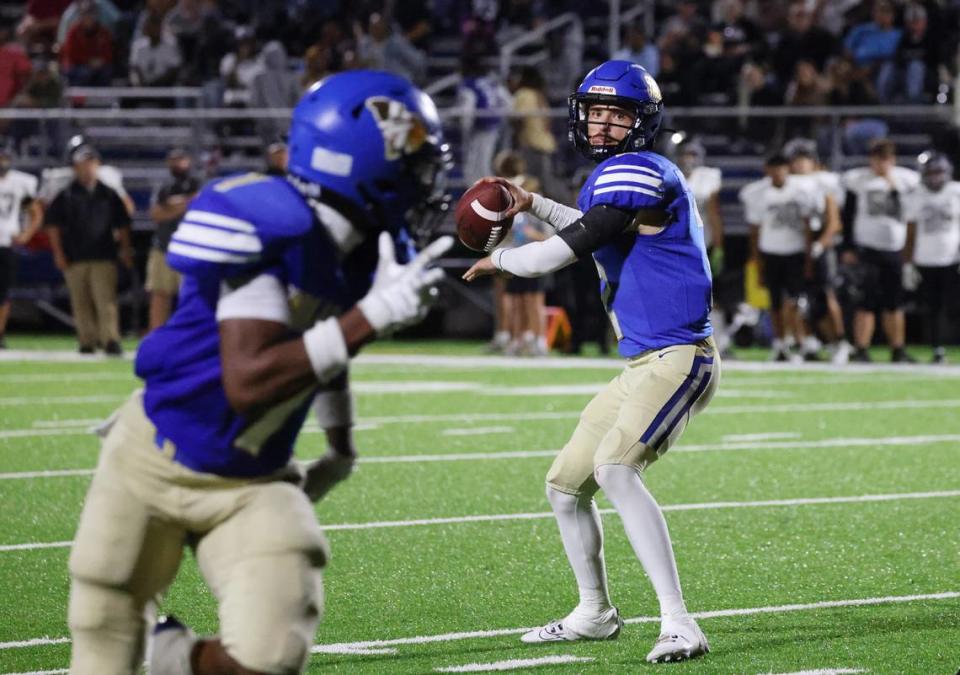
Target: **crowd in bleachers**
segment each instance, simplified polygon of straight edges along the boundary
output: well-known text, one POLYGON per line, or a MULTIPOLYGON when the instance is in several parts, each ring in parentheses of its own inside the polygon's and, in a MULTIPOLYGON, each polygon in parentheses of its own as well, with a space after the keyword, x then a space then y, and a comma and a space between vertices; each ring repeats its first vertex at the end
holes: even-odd
MULTIPOLYGON (((447 126, 460 158, 458 186, 495 171, 494 154, 506 149, 547 194, 567 201, 584 169, 567 152, 556 110, 588 67, 612 56, 640 63, 657 78, 670 110, 691 106, 829 106, 875 104, 946 104, 954 95, 960 32, 960 4, 952 0, 659 0, 651 18, 633 10, 649 3, 621 2, 630 17, 622 25, 618 50, 610 53, 608 5, 567 0, 373 0, 30 0, 25 3, 0 2, 0 107, 28 108, 89 107, 95 99, 75 87, 190 87, 190 104, 178 93, 138 101, 138 94, 123 98, 120 105, 154 107, 197 105, 215 108, 290 108, 307 87, 332 72, 361 67, 391 70, 427 87, 454 72, 457 95, 442 100, 461 111, 447 126), (571 13, 576 20, 544 34, 519 51, 507 76, 501 78, 500 48, 571 13)), ((749 155, 757 166, 731 180, 728 172, 701 208, 707 221, 718 221, 715 247, 722 257, 723 231, 720 212, 736 205, 737 190, 759 173, 759 157, 797 136, 814 138, 822 154, 836 147, 852 155, 865 155, 871 141, 897 131, 883 117, 841 117, 839 141, 826 133, 838 130, 837 122, 810 116, 797 118, 726 118, 675 122, 679 128, 721 138, 726 153, 749 155)), ((252 135, 245 162, 256 163, 263 148, 283 137, 285 119, 222 120, 190 150, 204 176, 216 175, 223 142, 252 135)), ((59 156, 72 129, 66 120, 0 119, 0 131, 25 158, 32 154, 22 141, 45 136, 52 155, 59 156)), ((134 221, 156 226, 157 176, 147 190, 135 195, 134 221)), ((172 142, 165 138, 152 155, 157 171, 172 142)), ((542 330, 537 336, 530 351, 542 352, 542 330)), ((743 257, 731 256, 732 265, 742 267, 743 257)), ((570 288, 590 287, 580 278, 570 288)), ((575 331, 575 348, 584 331, 575 331)))

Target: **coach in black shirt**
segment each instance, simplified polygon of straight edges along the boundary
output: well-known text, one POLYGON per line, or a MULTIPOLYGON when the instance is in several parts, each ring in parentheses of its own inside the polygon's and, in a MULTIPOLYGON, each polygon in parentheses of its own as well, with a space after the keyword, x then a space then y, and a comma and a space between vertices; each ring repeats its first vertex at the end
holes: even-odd
POLYGON ((55 263, 63 273, 67 283, 75 322, 80 353, 92 353, 98 345, 109 355, 121 355, 117 298, 117 258, 127 267, 132 267, 133 259, 130 237, 131 220, 122 200, 115 191, 98 180, 99 156, 91 145, 80 145, 71 155, 75 179, 55 197, 46 213, 45 222, 49 230, 55 263))

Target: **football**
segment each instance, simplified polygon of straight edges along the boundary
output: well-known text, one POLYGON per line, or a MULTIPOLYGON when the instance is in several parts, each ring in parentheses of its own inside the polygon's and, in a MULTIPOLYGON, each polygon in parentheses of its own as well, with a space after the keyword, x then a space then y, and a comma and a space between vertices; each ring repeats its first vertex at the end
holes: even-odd
POLYGON ((466 191, 459 200, 455 212, 455 219, 458 237, 463 244, 474 251, 488 253, 504 239, 513 223, 513 216, 507 217, 503 214, 509 209, 513 201, 509 191, 504 187, 495 183, 481 183, 466 191))

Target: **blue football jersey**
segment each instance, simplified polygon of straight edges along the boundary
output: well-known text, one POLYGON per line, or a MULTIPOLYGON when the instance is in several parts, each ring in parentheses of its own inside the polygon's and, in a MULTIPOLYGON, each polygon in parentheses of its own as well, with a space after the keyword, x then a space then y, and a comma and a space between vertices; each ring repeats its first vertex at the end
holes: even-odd
MULTIPOLYGON (((310 387, 254 417, 240 416, 230 408, 223 386, 216 310, 223 286, 235 286, 262 274, 274 275, 288 292, 292 328, 303 331, 319 319, 341 313, 366 292, 370 280, 349 279, 336 246, 298 191, 286 180, 254 173, 213 181, 196 196, 171 239, 167 257, 169 264, 183 275, 178 307, 168 322, 145 338, 138 351, 135 364, 136 374, 145 381, 144 410, 158 430, 158 446, 167 438, 176 446, 175 460, 194 470, 228 476, 258 476, 270 473, 287 464, 317 387, 310 387)), ((369 271, 373 266, 357 265, 369 271)))
POLYGON ((578 208, 585 213, 594 206, 606 205, 627 211, 650 209, 666 211, 665 229, 652 235, 629 232, 596 251, 594 257, 601 279, 601 296, 617 335, 621 356, 632 357, 644 351, 673 345, 694 343, 712 335, 709 319, 712 285, 701 220, 694 197, 678 167, 664 157, 651 152, 642 151, 616 155, 599 164, 582 188, 577 201, 578 208))

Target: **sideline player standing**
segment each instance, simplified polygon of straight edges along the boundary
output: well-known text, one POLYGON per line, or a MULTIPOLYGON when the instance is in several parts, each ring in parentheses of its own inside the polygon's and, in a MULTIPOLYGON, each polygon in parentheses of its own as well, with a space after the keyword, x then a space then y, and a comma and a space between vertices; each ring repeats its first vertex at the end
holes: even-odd
POLYGON ((843 174, 842 181, 847 191, 843 210, 845 251, 842 257, 845 264, 860 264, 865 271, 865 284, 860 305, 854 315, 854 340, 855 352, 851 360, 857 362, 870 362, 869 348, 875 330, 875 312, 880 311, 884 330, 891 349, 891 362, 909 362, 915 361, 905 350, 905 318, 903 309, 904 291, 902 281, 903 265, 902 254, 906 241, 907 228, 903 215, 903 200, 920 182, 916 171, 896 166, 895 145, 889 139, 877 139, 871 143, 869 150, 869 166, 850 170, 843 174))
POLYGON ((647 659, 652 662, 683 660, 709 652, 708 642, 685 606, 666 522, 658 505, 642 481, 642 472, 676 441, 692 416, 709 404, 720 378, 720 360, 710 333, 711 277, 703 237, 703 226, 693 197, 680 170, 666 158, 648 151, 660 127, 663 112, 662 97, 657 83, 642 67, 614 59, 591 71, 570 99, 570 137, 577 150, 599 164, 583 186, 576 210, 523 190, 499 178, 483 179, 506 186, 516 200, 511 212, 529 211, 558 230, 557 236, 482 258, 463 276, 468 280, 500 271, 528 278, 550 273, 592 253, 601 278, 601 294, 627 365, 587 406, 575 431, 547 474, 547 492, 580 593, 580 604, 567 616, 523 635, 525 643, 617 638, 623 622, 608 595, 600 516, 593 496, 601 487, 620 515, 628 537, 657 594, 662 616, 661 633, 647 659))
POLYGON ((310 502, 349 474, 354 460, 351 401, 345 373, 350 356, 376 336, 421 319, 443 271, 426 267, 452 244, 450 237, 437 240, 405 266, 395 260, 395 246, 407 247, 411 228, 444 202, 440 190, 449 160, 433 101, 406 80, 387 73, 354 71, 325 78, 306 93, 292 114, 290 180, 251 173, 211 182, 194 200, 169 244, 169 263, 184 275, 180 304, 169 321, 144 340, 137 355, 136 372, 146 383, 113 416, 69 560, 72 580, 69 620, 73 641, 71 674, 136 673, 143 657, 143 636, 153 601, 173 580, 187 541, 219 606, 220 636, 200 641, 176 620, 157 625, 149 661, 152 675, 295 673, 305 668, 323 604, 320 572, 329 552, 310 502), (292 448, 312 402, 331 449, 302 475, 291 461, 292 448))
POLYGON ((29 242, 42 223, 42 209, 36 200, 37 178, 27 173, 12 169, 13 155, 7 147, 0 145, 0 349, 6 348, 5 332, 10 309, 8 295, 15 278, 15 256, 12 244, 23 245, 29 242), (24 206, 27 207, 29 222, 26 229, 21 232, 21 213, 24 206))
POLYGON ((933 349, 932 363, 945 363, 946 355, 942 342, 942 324, 957 287, 957 263, 960 256, 960 182, 952 180, 954 166, 944 154, 934 151, 928 151, 920 155, 921 185, 908 196, 905 205, 905 218, 909 226, 904 259, 918 268, 921 279, 921 290, 927 313, 928 331, 933 349))
MULTIPOLYGON (((816 144, 812 139, 796 138, 785 144, 783 151, 790 163, 790 174, 805 181, 813 196, 816 210, 809 219, 811 236, 810 255, 814 269, 812 292, 819 297, 811 298, 811 304, 817 305, 818 311, 811 313, 811 324, 813 315, 822 316, 821 311, 826 313, 824 332, 829 344, 832 362, 839 365, 846 364, 849 359, 851 347, 847 340, 842 310, 835 291, 838 284, 838 263, 836 249, 837 239, 842 230, 840 211, 844 194, 839 175, 822 167, 819 159, 816 144)), ((803 350, 808 353, 817 348, 813 346, 803 350)), ((811 334, 807 339, 814 339, 811 334)))
POLYGON ((757 262, 762 281, 769 291, 774 338, 770 358, 775 361, 801 361, 801 355, 792 352, 792 346, 808 346, 803 316, 798 309, 798 301, 804 290, 804 281, 809 271, 809 220, 815 209, 813 196, 805 182, 789 174, 789 161, 782 155, 773 155, 767 159, 764 166, 767 177, 744 186, 739 196, 745 208, 746 219, 750 227, 750 256, 757 262))

